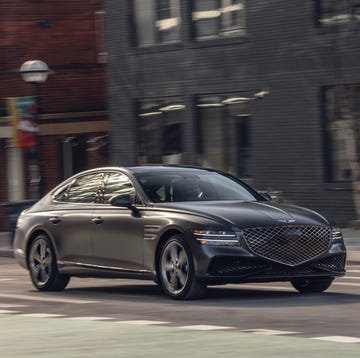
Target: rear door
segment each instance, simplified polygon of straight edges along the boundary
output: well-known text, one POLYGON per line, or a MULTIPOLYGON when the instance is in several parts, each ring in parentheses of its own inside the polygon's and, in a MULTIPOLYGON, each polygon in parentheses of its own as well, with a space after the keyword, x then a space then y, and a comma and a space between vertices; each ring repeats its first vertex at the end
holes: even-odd
POLYGON ((48 218, 48 226, 53 235, 58 253, 58 260, 63 261, 77 263, 89 263, 92 258, 92 254, 91 231, 93 228, 92 218, 98 196, 103 180, 103 173, 96 172, 78 177, 69 185, 59 190, 55 195, 53 209, 48 218))

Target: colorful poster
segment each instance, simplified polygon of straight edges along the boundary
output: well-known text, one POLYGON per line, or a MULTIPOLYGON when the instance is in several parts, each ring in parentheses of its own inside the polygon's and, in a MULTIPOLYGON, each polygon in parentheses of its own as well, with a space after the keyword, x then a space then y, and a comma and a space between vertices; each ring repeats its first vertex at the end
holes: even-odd
POLYGON ((13 134, 12 139, 10 142, 10 147, 33 147, 37 145, 38 141, 39 128, 36 122, 36 116, 37 112, 36 103, 35 97, 19 97, 17 98, 8 98, 7 100, 8 112, 11 117, 12 122, 13 134))

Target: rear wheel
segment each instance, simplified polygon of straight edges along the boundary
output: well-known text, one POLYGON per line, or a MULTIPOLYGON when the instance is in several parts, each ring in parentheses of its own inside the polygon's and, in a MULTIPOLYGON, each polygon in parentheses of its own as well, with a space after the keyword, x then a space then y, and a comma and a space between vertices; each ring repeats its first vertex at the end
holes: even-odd
POLYGON ((175 235, 166 242, 161 252, 159 266, 159 276, 162 287, 166 294, 175 299, 183 299, 183 300, 200 298, 206 293, 206 286, 198 281, 195 276, 193 263, 191 254, 181 235, 175 235))
POLYGON ((70 280, 70 276, 60 274, 57 267, 55 254, 51 243, 48 237, 40 233, 32 242, 30 246, 28 258, 28 266, 30 273, 31 280, 36 288, 41 291, 59 291, 64 289, 70 280))
POLYGON ((295 289, 299 291, 301 293, 319 293, 324 291, 328 289, 331 285, 334 279, 333 277, 326 277, 324 278, 302 278, 292 279, 291 283, 295 289))

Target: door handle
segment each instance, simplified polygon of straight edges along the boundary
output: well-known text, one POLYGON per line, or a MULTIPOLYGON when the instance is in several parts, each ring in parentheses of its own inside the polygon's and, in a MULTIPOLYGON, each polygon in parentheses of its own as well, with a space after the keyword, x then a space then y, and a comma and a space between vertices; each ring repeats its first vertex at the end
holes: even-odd
POLYGON ((94 218, 93 217, 92 222, 98 225, 103 223, 104 221, 105 220, 100 217, 96 217, 98 218, 94 218))
POLYGON ((56 225, 57 224, 61 222, 61 221, 62 220, 57 217, 53 217, 49 218, 49 221, 54 224, 56 225))

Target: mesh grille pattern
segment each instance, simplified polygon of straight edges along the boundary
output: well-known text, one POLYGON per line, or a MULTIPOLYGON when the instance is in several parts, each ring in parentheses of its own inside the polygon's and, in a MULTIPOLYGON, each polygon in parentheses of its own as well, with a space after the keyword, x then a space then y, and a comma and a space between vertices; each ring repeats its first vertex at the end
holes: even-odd
POLYGON ((245 275, 253 272, 262 271, 269 269, 269 266, 263 262, 259 260, 249 260, 241 258, 236 258, 227 257, 223 258, 215 258, 212 262, 210 269, 210 273, 214 275, 245 275))
POLYGON ((298 265, 314 258, 328 250, 330 243, 330 228, 321 226, 278 226, 274 227, 262 227, 245 229, 241 232, 250 250, 255 254, 274 261, 280 263, 292 266, 298 265))
POLYGON ((345 266, 346 260, 346 255, 344 254, 338 254, 340 255, 336 255, 329 257, 328 257, 318 262, 315 266, 324 269, 335 271, 343 271, 345 266))

